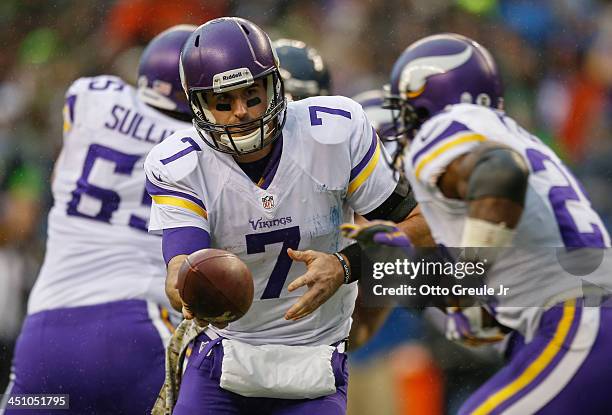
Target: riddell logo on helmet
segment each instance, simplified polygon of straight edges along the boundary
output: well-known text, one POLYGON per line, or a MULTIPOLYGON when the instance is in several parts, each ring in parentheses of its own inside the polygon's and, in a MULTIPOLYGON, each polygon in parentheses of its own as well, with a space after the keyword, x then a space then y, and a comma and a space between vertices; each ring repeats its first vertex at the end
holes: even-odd
POLYGON ((225 75, 222 77, 223 81, 231 80, 234 79, 238 78, 242 76, 242 73, 234 73, 236 74, 229 75, 225 75))
POLYGON ((240 68, 216 74, 213 78, 213 84, 214 92, 218 93, 242 87, 253 83, 253 76, 248 68, 240 68))

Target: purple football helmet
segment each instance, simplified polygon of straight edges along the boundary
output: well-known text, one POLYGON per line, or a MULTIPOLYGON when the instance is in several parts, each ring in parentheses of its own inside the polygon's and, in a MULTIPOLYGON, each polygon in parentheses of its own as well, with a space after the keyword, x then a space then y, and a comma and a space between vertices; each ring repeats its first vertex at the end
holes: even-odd
POLYGON ((197 27, 193 25, 180 25, 169 28, 151 40, 141 55, 138 72, 138 96, 144 102, 156 108, 174 113, 186 116, 190 121, 191 113, 187 100, 181 84, 179 72, 179 58, 181 49, 184 43, 197 27))
POLYGON ((198 27, 185 44, 181 53, 180 67, 181 81, 194 116, 194 126, 204 141, 215 150, 232 154, 246 154, 260 150, 280 137, 285 120, 287 103, 279 68, 279 62, 267 34, 253 23, 245 19, 233 17, 212 20, 198 27), (256 79, 262 79, 266 88, 268 101, 266 111, 262 116, 250 121, 226 125, 217 123, 206 101, 206 92, 220 93, 246 87, 253 84, 256 79))
POLYGON ((426 37, 410 45, 396 61, 392 70, 390 85, 386 86, 385 107, 392 109, 398 130, 408 139, 412 139, 416 131, 427 119, 444 110, 447 106, 462 103, 472 103, 499 109, 503 109, 503 88, 496 64, 488 51, 478 43, 462 35, 450 33, 445 33, 426 37))

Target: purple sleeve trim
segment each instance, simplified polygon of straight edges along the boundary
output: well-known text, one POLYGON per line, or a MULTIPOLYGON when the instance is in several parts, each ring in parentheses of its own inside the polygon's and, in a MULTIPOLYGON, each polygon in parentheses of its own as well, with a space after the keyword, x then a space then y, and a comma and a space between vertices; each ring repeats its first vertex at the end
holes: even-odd
POLYGON ((378 139, 375 131, 372 127, 372 137, 371 144, 368 151, 358 165, 351 170, 350 175, 349 181, 351 181, 364 169, 371 159, 374 153, 377 146, 378 139))
POLYGON ((210 248, 211 244, 210 236, 208 232, 200 228, 194 227, 183 227, 179 228, 164 229, 162 237, 162 250, 164 259, 167 265, 171 259, 178 255, 188 255, 201 249, 210 248))
POLYGON ((434 139, 426 145, 413 156, 412 161, 413 165, 416 166, 418 159, 426 153, 430 149, 437 144, 447 138, 455 134, 463 131, 468 132, 470 131, 468 127, 461 123, 456 121, 452 121, 452 123, 440 134, 434 139))
POLYGON ((150 196, 155 196, 159 195, 164 196, 177 196, 191 201, 195 203, 199 206, 206 210, 204 203, 199 199, 189 194, 177 191, 166 189, 156 185, 146 178, 145 187, 150 196))

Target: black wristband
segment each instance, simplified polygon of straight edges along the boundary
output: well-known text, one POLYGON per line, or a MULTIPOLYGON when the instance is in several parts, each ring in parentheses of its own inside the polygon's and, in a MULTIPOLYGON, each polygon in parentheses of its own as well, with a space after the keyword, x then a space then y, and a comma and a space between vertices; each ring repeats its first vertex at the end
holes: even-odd
POLYGON ((350 279, 347 283, 351 283, 359 280, 361 276, 362 270, 362 252, 361 248, 357 242, 346 247, 338 252, 344 255, 347 259, 349 264, 350 270, 350 279))
POLYGON ((350 283, 351 275, 350 267, 349 266, 342 255, 341 253, 335 252, 337 253, 333 253, 333 254, 339 261, 343 269, 344 275, 344 284, 346 284, 350 283))

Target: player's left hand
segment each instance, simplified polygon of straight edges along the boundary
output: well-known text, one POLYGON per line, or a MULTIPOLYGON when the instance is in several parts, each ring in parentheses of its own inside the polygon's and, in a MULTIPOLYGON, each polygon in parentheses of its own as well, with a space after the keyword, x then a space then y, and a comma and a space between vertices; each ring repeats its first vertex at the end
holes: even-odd
POLYGON ((330 254, 311 250, 303 251, 298 251, 290 248, 286 251, 292 260, 305 263, 307 268, 307 272, 293 281, 288 287, 289 293, 303 286, 308 286, 308 291, 289 309, 285 315, 285 320, 298 320, 310 314, 331 297, 343 283, 344 276, 344 272, 340 263, 337 258, 330 254))

